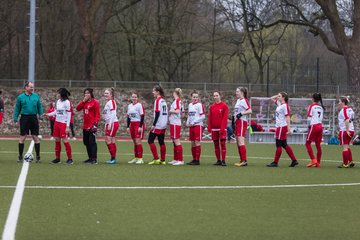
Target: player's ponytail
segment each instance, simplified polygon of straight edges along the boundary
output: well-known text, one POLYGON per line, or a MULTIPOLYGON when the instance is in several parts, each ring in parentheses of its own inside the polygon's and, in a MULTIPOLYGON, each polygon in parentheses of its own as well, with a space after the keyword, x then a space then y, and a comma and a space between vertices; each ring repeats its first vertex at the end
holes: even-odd
POLYGON ((243 96, 243 97, 247 99, 248 97, 248 89, 245 87, 238 87, 237 89, 242 92, 243 96))
POLYGON ((180 88, 175 88, 174 92, 176 93, 179 98, 183 97, 182 96, 182 89, 180 88))
POLYGON ((350 101, 350 96, 341 96, 340 99, 340 101, 344 103, 345 105, 349 105, 350 101))
POLYGON ((59 88, 57 91, 60 96, 61 100, 63 101, 68 100, 70 95, 71 95, 69 91, 65 88, 59 88))
POLYGON ((322 104, 321 105, 321 106, 325 112, 325 108, 323 104, 322 99, 321 93, 314 93, 312 97, 313 97, 314 102, 322 104))
POLYGON ((289 98, 288 93, 284 92, 280 92, 280 94, 284 99, 285 103, 288 103, 289 98))
POLYGON ((105 89, 110 92, 112 100, 113 98, 114 100, 115 92, 115 88, 113 87, 105 89))
POLYGON ((152 88, 156 91, 160 93, 158 94, 162 97, 164 97, 165 96, 163 88, 159 85, 156 85, 152 88))

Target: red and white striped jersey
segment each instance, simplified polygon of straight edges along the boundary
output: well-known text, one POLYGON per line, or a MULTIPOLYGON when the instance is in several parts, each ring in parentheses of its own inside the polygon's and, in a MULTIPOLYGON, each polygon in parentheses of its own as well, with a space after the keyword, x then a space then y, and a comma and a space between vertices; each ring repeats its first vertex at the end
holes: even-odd
POLYGON ((170 124, 177 125, 181 125, 181 114, 183 111, 183 106, 180 98, 178 98, 172 102, 170 109, 171 111, 180 110, 180 112, 178 113, 173 113, 169 115, 169 120, 170 124))
POLYGON ((203 104, 199 102, 198 102, 194 104, 192 103, 190 103, 188 107, 188 115, 187 124, 195 125, 199 125, 203 126, 203 121, 205 118, 205 113, 203 104))
POLYGON ((105 105, 104 109, 103 110, 103 114, 102 114, 104 121, 105 119, 106 124, 112 124, 114 122, 118 122, 118 119, 116 113, 117 109, 116 102, 113 100, 109 100, 105 105))
POLYGON ((50 113, 48 116, 52 116, 56 115, 55 121, 59 122, 64 123, 68 126, 70 125, 71 113, 71 104, 69 100, 61 101, 63 100, 59 99, 56 104, 56 109, 55 111, 50 113))
POLYGON ((346 127, 345 122, 347 120, 349 120, 349 131, 355 131, 353 122, 355 117, 355 113, 354 113, 353 109, 347 106, 344 106, 340 111, 338 115, 339 127, 341 131, 346 131, 346 127))
POLYGON ((155 118, 155 113, 157 112, 161 113, 160 114, 155 126, 155 129, 166 129, 168 120, 168 110, 167 105, 165 100, 161 97, 161 96, 157 98, 154 103, 154 120, 155 118))
POLYGON ((128 105, 128 107, 127 114, 130 119, 131 122, 140 122, 141 120, 141 116, 144 116, 145 112, 144 113, 144 108, 142 104, 138 102, 139 103, 134 104, 132 103, 128 105))
POLYGON ((310 125, 314 125, 317 124, 322 123, 324 111, 322 107, 317 103, 314 103, 310 105, 308 109, 307 117, 310 124, 310 125))
MULTIPOLYGON (((236 120, 236 115, 240 113, 244 112, 250 109, 250 105, 247 99, 245 98, 241 98, 239 99, 238 99, 235 105, 234 110, 234 117, 236 120)), ((243 116, 239 119, 247 121, 247 115, 245 115, 243 116)))
POLYGON ((277 104, 276 113, 276 121, 275 125, 278 129, 278 127, 282 127, 287 126, 286 117, 289 116, 290 116, 290 109, 287 103, 281 103, 278 101, 274 102, 277 104))

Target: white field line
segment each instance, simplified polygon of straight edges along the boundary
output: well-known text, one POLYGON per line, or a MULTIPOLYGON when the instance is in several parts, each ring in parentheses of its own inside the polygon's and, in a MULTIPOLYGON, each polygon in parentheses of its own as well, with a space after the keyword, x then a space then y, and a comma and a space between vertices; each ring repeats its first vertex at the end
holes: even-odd
MULTIPOLYGON (((273 160, 273 157, 246 157, 249 159, 258 159, 269 160, 273 160)), ((325 159, 320 160, 323 162, 331 162, 338 163, 342 162, 341 160, 325 159)), ((17 152, 15 151, 0 151, 0 154, 17 154, 17 152)), ((131 156, 135 155, 132 153, 118 153, 118 155, 131 156)), ((214 158, 214 155, 206 155, 202 154, 201 157, 204 158, 214 158)), ((72 152, 73 155, 82 155, 87 154, 84 152, 72 152)), ((239 156, 235 156, 227 155, 226 158, 235 159, 239 159, 239 156)), ((41 154, 49 154, 53 155, 55 153, 53 152, 41 152, 41 154)), ((96 154, 101 155, 109 155, 109 153, 105 153, 99 152, 96 154)), ((309 161, 309 159, 307 158, 305 159, 296 159, 299 161, 309 161)), ((152 154, 145 153, 142 155, 147 156, 152 156, 152 154)), ((188 155, 184 154, 183 156, 186 157, 192 157, 192 155, 188 155)), ((358 163, 356 162, 354 161, 354 163, 358 163)))
MULTIPOLYGON (((26 178, 28 173, 29 167, 29 163, 25 161, 24 160, 22 167, 18 180, 12 201, 10 207, 10 208, 4 228, 2 238, 4 240, 13 240, 15 239, 15 235, 17 223, 20 211, 23 194, 25 187, 26 178)), ((27 153, 32 153, 34 146, 34 141, 32 140, 30 145, 29 146, 27 153)))
MULTIPOLYGON (((117 189, 121 190, 134 189, 255 189, 278 188, 299 188, 322 187, 337 187, 356 186, 360 186, 360 183, 337 183, 333 184, 303 184, 281 185, 261 185, 227 186, 26 186, 27 189, 117 189)), ((0 188, 14 188, 14 186, 0 186, 0 188)))

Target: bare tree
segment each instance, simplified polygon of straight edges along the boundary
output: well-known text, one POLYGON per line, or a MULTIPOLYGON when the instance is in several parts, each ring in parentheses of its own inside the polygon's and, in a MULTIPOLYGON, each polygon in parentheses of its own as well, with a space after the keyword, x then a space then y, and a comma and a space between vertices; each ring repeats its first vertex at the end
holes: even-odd
POLYGON ((136 4, 142 0, 132 0, 127 4, 123 5, 120 9, 114 9, 115 0, 95 0, 91 1, 81 0, 75 0, 80 20, 81 37, 80 50, 80 65, 79 67, 82 74, 82 78, 86 80, 92 80, 96 79, 96 71, 97 57, 99 49, 99 45, 104 35, 106 28, 107 24, 111 17, 120 12, 136 4))
POLYGON ((305 0, 301 1, 296 1, 282 0, 281 9, 283 13, 278 19, 269 21, 259 18, 262 27, 271 27, 278 24, 294 24, 306 27, 311 32, 316 36, 319 36, 328 49, 336 54, 343 55, 347 65, 349 83, 358 90, 360 89, 360 20, 360 1, 354 0, 350 1, 322 0, 309 1, 305 0))

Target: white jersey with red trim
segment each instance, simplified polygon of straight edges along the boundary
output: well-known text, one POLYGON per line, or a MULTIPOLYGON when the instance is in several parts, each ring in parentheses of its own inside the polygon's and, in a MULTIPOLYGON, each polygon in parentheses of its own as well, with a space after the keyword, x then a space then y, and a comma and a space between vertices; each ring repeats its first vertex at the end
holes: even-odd
POLYGON ((290 109, 287 103, 281 103, 278 101, 274 102, 277 104, 276 113, 276 121, 275 125, 278 129, 278 127, 282 127, 287 126, 286 117, 289 116, 290 116, 290 109))
POLYGON ((155 100, 154 105, 154 120, 156 112, 159 112, 160 114, 155 126, 155 129, 166 129, 168 120, 168 108, 166 102, 162 97, 159 97, 155 100))
POLYGON ((169 120, 170 124, 177 125, 181 125, 181 114, 183 111, 183 106, 180 98, 178 98, 172 102, 170 109, 171 111, 180 110, 180 112, 178 113, 173 113, 169 115, 169 120))
POLYGON ((308 109, 307 117, 310 125, 313 125, 322 123, 324 111, 322 107, 318 103, 314 103, 310 105, 308 109))
POLYGON ((53 112, 48 115, 51 116, 56 115, 56 117, 55 121, 59 122, 64 123, 68 126, 70 125, 71 113, 71 104, 69 100, 67 100, 63 101, 59 99, 56 104, 56 111, 53 112))
POLYGON ((352 108, 345 106, 340 111, 338 115, 339 127, 341 131, 346 131, 346 127, 345 122, 347 120, 349 120, 349 131, 354 131, 354 123, 355 114, 352 108))
POLYGON ((127 114, 130 119, 130 122, 140 122, 141 120, 141 116, 144 116, 144 108, 142 104, 138 102, 139 103, 134 104, 132 103, 128 105, 128 107, 127 114))
POLYGON ((105 120, 106 124, 112 124, 114 122, 118 122, 118 119, 116 113, 117 109, 116 102, 113 100, 109 100, 106 104, 104 108, 103 113, 102 115, 104 120, 105 120))
POLYGON ((188 107, 188 115, 187 124, 194 125, 199 125, 203 126, 203 121, 205 118, 205 113, 203 104, 199 102, 198 102, 194 104, 192 103, 190 103, 188 107))
MULTIPOLYGON (((247 99, 245 98, 242 98, 238 99, 235 105, 234 110, 234 117, 235 121, 237 119, 236 116, 237 114, 242 113, 250 109, 250 105, 247 99)), ((239 119, 247 121, 247 115, 244 115, 239 119)))

